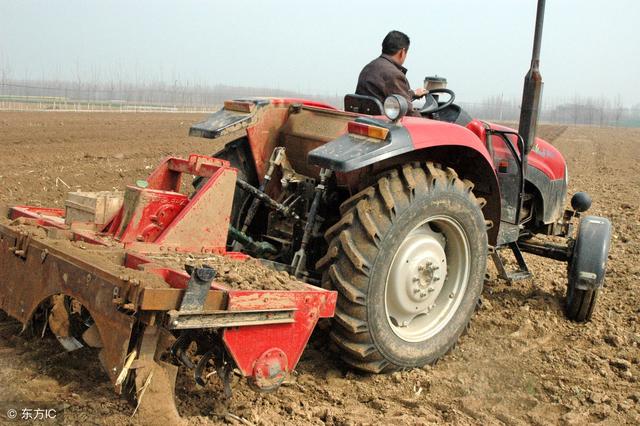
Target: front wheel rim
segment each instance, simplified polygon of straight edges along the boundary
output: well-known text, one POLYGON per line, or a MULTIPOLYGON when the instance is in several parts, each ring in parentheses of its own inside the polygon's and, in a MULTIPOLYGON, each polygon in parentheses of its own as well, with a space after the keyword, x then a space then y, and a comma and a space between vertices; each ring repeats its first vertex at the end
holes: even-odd
POLYGON ((385 282, 385 311, 388 323, 395 335, 407 342, 419 342, 429 339, 439 332, 451 321, 463 299, 468 285, 471 259, 469 240, 465 231, 457 221, 449 216, 439 215, 425 220, 411 230, 396 250, 385 282))

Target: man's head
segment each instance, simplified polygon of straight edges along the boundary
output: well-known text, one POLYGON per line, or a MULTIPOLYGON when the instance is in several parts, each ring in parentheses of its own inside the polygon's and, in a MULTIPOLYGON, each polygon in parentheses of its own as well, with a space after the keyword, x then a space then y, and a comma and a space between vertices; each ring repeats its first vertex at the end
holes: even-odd
POLYGON ((403 64, 406 58, 410 42, 409 36, 399 31, 394 31, 389 32, 383 40, 382 45, 382 53, 392 57, 401 65, 403 64))

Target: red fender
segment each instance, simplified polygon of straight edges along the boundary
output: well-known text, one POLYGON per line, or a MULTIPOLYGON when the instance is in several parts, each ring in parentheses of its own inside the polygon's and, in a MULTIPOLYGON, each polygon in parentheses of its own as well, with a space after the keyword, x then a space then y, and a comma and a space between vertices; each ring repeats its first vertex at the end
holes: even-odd
POLYGON ((462 146, 470 148, 477 152, 486 160, 487 166, 493 170, 493 175, 495 176, 492 159, 483 141, 473 132, 467 128, 456 124, 416 117, 405 117, 401 121, 410 134, 415 150, 440 146, 462 146))

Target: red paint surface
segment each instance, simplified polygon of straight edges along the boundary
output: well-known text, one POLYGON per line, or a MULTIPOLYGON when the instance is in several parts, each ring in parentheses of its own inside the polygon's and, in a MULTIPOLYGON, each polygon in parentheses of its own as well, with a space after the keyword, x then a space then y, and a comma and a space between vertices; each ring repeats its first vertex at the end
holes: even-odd
POLYGON ((280 309, 295 308, 294 323, 230 328, 224 330, 223 340, 228 350, 239 368, 245 376, 253 376, 255 363, 260 356, 268 350, 276 348, 282 350, 286 355, 288 367, 288 371, 292 371, 295 367, 319 318, 332 317, 334 313, 338 293, 323 290, 310 286, 308 291, 229 291, 228 310, 280 309))
MULTIPOLYGON (((286 356, 287 371, 293 371, 319 318, 328 318, 334 315, 338 294, 334 291, 328 291, 309 285, 304 290, 286 291, 252 290, 234 290, 213 281, 211 289, 228 291, 227 311, 238 311, 294 309, 294 322, 285 324, 273 324, 226 328, 223 333, 223 340, 229 353, 244 376, 251 377, 261 370, 255 368, 258 361, 266 351, 276 349, 282 351, 286 356)), ((190 277, 185 271, 180 271, 159 265, 156 267, 151 260, 140 254, 128 253, 125 262, 126 267, 138 269, 142 265, 150 263, 144 270, 160 276, 174 288, 186 288, 190 277)), ((231 252, 229 257, 236 257, 237 253, 231 252)))
POLYGON ((404 117, 401 121, 411 136, 413 144, 416 149, 421 149, 440 146, 460 146, 470 148, 480 153, 485 159, 489 165, 493 164, 492 160, 483 141, 473 132, 467 128, 455 124, 418 117, 404 117))
POLYGON ((333 110, 338 110, 338 109, 328 104, 323 103, 299 98, 275 98, 271 100, 271 104, 275 106, 295 104, 301 104, 307 106, 315 107, 333 110))
MULTIPOLYGON (((541 171, 552 180, 564 179, 565 170, 565 161, 560 152, 551 144, 540 138, 536 138, 534 146, 528 156, 528 164, 541 171)), ((508 131, 516 131, 504 126, 494 124, 490 124, 492 129, 508 131)), ((517 151, 517 141, 515 136, 509 136, 513 143, 517 151)))

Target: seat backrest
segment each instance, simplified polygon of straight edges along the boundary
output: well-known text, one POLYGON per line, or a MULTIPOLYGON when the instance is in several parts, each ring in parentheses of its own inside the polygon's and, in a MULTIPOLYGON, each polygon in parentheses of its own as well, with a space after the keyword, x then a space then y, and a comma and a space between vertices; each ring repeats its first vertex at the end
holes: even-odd
POLYGON ((371 115, 382 115, 383 111, 383 105, 377 98, 370 96, 354 94, 347 94, 344 98, 344 107, 345 111, 356 113, 371 115))

